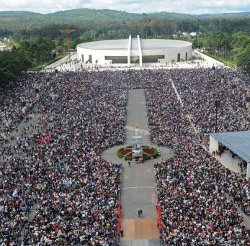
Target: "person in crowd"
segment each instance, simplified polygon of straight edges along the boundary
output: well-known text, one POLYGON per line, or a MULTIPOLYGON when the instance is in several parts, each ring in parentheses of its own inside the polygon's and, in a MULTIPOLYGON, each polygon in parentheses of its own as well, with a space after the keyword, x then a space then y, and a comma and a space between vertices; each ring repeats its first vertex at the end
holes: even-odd
POLYGON ((246 109, 245 100, 249 84, 248 76, 239 70, 221 68, 216 74, 215 82, 210 80, 209 69, 200 68, 196 69, 182 69, 96 70, 58 73, 24 73, 18 83, 11 83, 0 92, 0 143, 1 147, 0 162, 0 210, 1 214, 0 233, 0 245, 83 245, 118 245, 120 232, 116 230, 118 208, 120 204, 120 183, 121 165, 109 163, 101 158, 102 151, 108 148, 125 142, 126 107, 128 98, 128 90, 134 88, 145 89, 146 103, 151 142, 159 146, 167 146, 174 150, 175 155, 171 160, 158 162, 155 166, 158 200, 162 210, 162 219, 161 238, 169 245, 249 245, 249 231, 236 209, 240 208, 248 213, 249 209, 249 181, 242 176, 232 172, 222 166, 201 147, 207 144, 208 134, 214 131, 215 98, 220 98, 220 107, 218 111, 218 130, 226 131, 249 130, 249 115, 246 109), (238 86, 232 90, 230 82, 235 78, 240 78, 238 86), (220 80, 220 74, 224 74, 223 80, 220 80))

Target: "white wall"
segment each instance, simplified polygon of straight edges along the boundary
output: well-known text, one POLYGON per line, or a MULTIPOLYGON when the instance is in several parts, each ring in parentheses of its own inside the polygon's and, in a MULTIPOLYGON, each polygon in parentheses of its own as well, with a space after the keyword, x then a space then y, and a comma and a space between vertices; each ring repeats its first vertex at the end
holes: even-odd
POLYGON ((214 152, 212 151, 217 151, 219 148, 219 142, 214 138, 210 135, 209 150, 210 153, 214 152))
POLYGON ((246 179, 249 179, 250 177, 250 161, 249 163, 248 161, 247 166, 246 179))
MULTIPOLYGON (((169 63, 173 61, 177 62, 177 54, 180 53, 180 59, 185 61, 186 59, 186 51, 188 60, 190 60, 192 55, 192 47, 190 43, 190 46, 182 47, 167 48, 161 49, 142 50, 142 56, 147 55, 165 55, 165 62, 169 63)), ((129 51, 125 50, 94 50, 81 48, 77 47, 78 58, 81 59, 83 53, 84 57, 84 61, 81 62, 85 63, 89 58, 89 55, 92 55, 92 63, 94 64, 96 60, 98 60, 98 64, 103 65, 106 63, 105 60, 105 56, 127 56, 129 51)), ((139 54, 140 53, 136 50, 131 50, 130 56, 138 56, 139 54)))

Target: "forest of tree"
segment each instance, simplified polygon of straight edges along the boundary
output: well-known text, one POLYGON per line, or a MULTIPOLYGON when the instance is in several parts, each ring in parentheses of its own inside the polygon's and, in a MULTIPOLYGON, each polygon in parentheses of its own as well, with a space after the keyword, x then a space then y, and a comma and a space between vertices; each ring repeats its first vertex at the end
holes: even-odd
POLYGON ((30 61, 28 60, 26 55, 24 54, 22 50, 14 49, 11 50, 13 51, 4 51, 0 52, 0 86, 6 83, 11 80, 16 80, 19 75, 20 75, 22 71, 26 71, 31 65, 30 61))
POLYGON ((0 53, 1 68, 0 73, 1 82, 5 81, 9 78, 14 78, 23 69, 33 69, 56 59, 55 54, 59 54, 65 51, 66 43, 66 37, 59 31, 66 28, 77 30, 71 36, 71 48, 74 49, 78 43, 96 40, 113 39, 119 39, 126 38, 130 35, 134 36, 139 35, 143 38, 173 38, 174 33, 177 39, 182 38, 180 33, 185 32, 196 32, 198 35, 194 38, 188 38, 189 41, 193 42, 193 47, 203 49, 206 53, 224 61, 228 61, 232 64, 236 65, 250 71, 250 12, 235 14, 213 15, 201 15, 197 16, 172 13, 132 14, 120 11, 105 10, 77 9, 75 10, 62 11, 51 14, 41 14, 29 12, 0 12, 0 39, 8 38, 15 43, 14 49, 9 52, 0 53), (13 72, 9 70, 12 66, 8 63, 18 62, 18 59, 24 59, 23 67, 17 65, 13 72), (3 62, 8 54, 10 58, 3 62), (17 68, 21 69, 18 73, 17 68), (1 76, 4 71, 5 75, 1 76))

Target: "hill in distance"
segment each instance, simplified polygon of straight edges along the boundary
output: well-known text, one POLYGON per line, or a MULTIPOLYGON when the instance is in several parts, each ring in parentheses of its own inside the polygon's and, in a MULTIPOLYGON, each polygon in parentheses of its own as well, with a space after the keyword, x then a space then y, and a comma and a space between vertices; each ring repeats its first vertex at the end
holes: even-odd
POLYGON ((133 21, 138 21, 146 19, 164 19, 172 21, 179 20, 196 20, 214 18, 239 18, 244 20, 247 19, 249 23, 250 12, 224 14, 212 15, 193 15, 178 13, 161 12, 153 13, 129 13, 124 11, 120 11, 105 9, 89 9, 85 8, 83 9, 74 9, 70 10, 60 11, 53 13, 44 14, 27 11, 0 11, 0 32, 3 36, 9 34, 9 32, 14 33, 25 30, 23 32, 44 28, 52 29, 55 24, 57 29, 59 29, 66 25, 73 27, 71 28, 79 27, 83 28, 85 26, 93 25, 93 23, 100 24, 110 23, 117 22, 117 23, 128 20, 133 21))
POLYGON ((94 9, 90 9, 84 8, 86 9, 75 9, 63 11, 56 12, 48 15, 52 17, 57 17, 69 19, 75 18, 79 19, 83 19, 94 20, 103 18, 108 19, 118 20, 125 19, 138 19, 142 18, 142 14, 127 13, 129 12, 120 11, 105 9, 100 10, 94 9))
POLYGON ((147 13, 148 14, 142 13, 143 14, 135 13, 129 13, 124 11, 120 11, 105 9, 89 9, 85 8, 83 9, 76 9, 54 12, 55 13, 43 14, 26 11, 0 11, 0 20, 21 20, 25 19, 28 20, 29 18, 33 20, 37 18, 38 20, 44 19, 44 20, 48 19, 52 20, 68 20, 72 19, 83 20, 100 20, 102 19, 111 20, 142 19, 148 17, 156 18, 177 19, 181 19, 204 18, 210 18, 210 17, 214 18, 237 17, 250 17, 250 12, 231 13, 219 14, 192 15, 188 14, 176 13, 165 12, 147 13))

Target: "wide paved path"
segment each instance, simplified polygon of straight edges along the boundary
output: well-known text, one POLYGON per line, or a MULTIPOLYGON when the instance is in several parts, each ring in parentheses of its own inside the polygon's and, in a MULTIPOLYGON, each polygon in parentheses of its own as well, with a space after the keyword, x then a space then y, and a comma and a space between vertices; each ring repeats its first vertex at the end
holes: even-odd
MULTIPOLYGON (((153 168, 153 164, 161 159, 169 159, 173 154, 168 148, 159 148, 161 152, 161 156, 157 159, 147 161, 142 164, 131 163, 131 166, 128 165, 128 162, 118 158, 115 152, 122 146, 117 146, 108 150, 103 153, 103 158, 114 163, 123 163, 123 171, 121 179, 122 187, 122 191, 121 198, 122 202, 123 224, 124 237, 121 242, 121 245, 139 246, 140 245, 159 245, 159 233, 156 224, 156 211, 155 206, 156 202, 156 186, 153 168), (143 209, 143 217, 139 218, 137 212, 139 209, 143 209)), ((131 145, 131 138, 134 133, 135 125, 138 124, 138 130, 143 137, 143 145, 149 145, 153 146, 150 142, 148 132, 148 127, 147 114, 145 104, 144 90, 140 89, 129 90, 127 110, 127 126, 126 124, 127 139, 126 144, 131 145)))
MULTIPOLYGON (((129 219, 137 219, 137 210, 142 208, 145 218, 155 218, 155 208, 152 202, 152 198, 156 193, 156 187, 153 170, 153 165, 152 161, 147 161, 143 164, 138 164, 132 163, 131 168, 126 164, 123 172, 122 183, 122 196, 123 214, 124 218, 129 219)), ((150 144, 148 136, 148 128, 146 111, 145 106, 145 98, 143 90, 130 90, 129 94, 127 112, 127 144, 131 144, 131 138, 134 132, 134 127, 137 123, 139 127, 139 132, 141 132, 143 136, 143 144, 150 144)))

